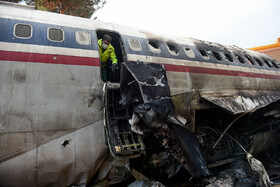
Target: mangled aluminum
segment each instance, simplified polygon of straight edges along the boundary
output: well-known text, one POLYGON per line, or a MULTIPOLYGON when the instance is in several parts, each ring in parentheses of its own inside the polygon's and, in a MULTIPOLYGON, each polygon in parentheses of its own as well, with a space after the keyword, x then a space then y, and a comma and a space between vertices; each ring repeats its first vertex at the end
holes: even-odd
POLYGON ((219 175, 213 177, 208 179, 204 179, 207 180, 210 184, 206 186, 208 187, 222 187, 243 186, 253 186, 270 187, 272 186, 272 182, 270 180, 266 170, 261 162, 253 157, 250 153, 246 152, 246 158, 248 162, 242 159, 240 159, 234 162, 230 167, 219 172, 219 175))
POLYGON ((250 168, 247 167, 247 171, 245 173, 244 167, 240 167, 240 166, 239 164, 243 162, 241 159, 237 160, 236 165, 239 165, 237 168, 234 165, 234 170, 230 169, 226 171, 220 172, 223 174, 219 176, 218 177, 213 184, 207 185, 207 187, 226 186, 232 186, 234 185, 234 181, 236 180, 242 183, 242 178, 248 177, 250 175, 255 176, 247 179, 246 183, 244 180, 243 182, 250 186, 250 183, 255 182, 257 181, 254 177, 258 178, 258 184, 262 187, 270 187, 272 183, 270 180, 269 176, 262 162, 252 156, 252 154, 246 151, 244 147, 231 136, 229 134, 225 134, 228 136, 238 145, 239 145, 241 149, 245 152, 246 156, 247 164, 250 168), (244 176, 240 176, 240 174, 242 175, 244 176), (252 173, 250 174, 247 173, 252 173))
POLYGON ((201 152, 200 147, 194 135, 177 120, 173 117, 174 113, 174 106, 170 96, 170 90, 168 84, 164 67, 159 64, 152 64, 140 62, 128 62, 122 64, 120 85, 122 98, 120 102, 124 107, 133 106, 133 119, 131 123, 132 127, 136 128, 136 132, 140 130, 134 125, 141 120, 145 122, 149 129, 151 129, 155 136, 161 143, 170 155, 174 156, 193 177, 197 178, 203 176, 210 175, 201 152))
POLYGON ((270 91, 258 90, 260 91, 252 90, 245 90, 241 91, 231 90, 230 91, 202 92, 200 93, 201 97, 218 106, 233 114, 236 114, 258 109, 266 106, 272 103, 279 101, 280 97, 280 92, 278 91, 270 91))

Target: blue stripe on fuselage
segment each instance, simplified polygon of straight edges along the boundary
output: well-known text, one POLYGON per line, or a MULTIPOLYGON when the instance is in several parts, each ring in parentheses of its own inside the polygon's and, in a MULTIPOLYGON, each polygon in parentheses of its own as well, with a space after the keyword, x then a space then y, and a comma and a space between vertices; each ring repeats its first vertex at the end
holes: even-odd
POLYGON ((10 19, 4 18, 0 18, 0 42, 8 42, 15 43, 30 44, 37 45, 50 46, 70 48, 86 49, 93 50, 98 50, 98 46, 97 39, 95 31, 92 30, 82 29, 71 27, 55 25, 42 23, 10 19), (23 39, 15 37, 13 33, 14 29, 14 25, 19 23, 28 24, 32 26, 33 28, 33 33, 31 38, 27 39, 23 39), (47 36, 47 32, 48 28, 59 28, 63 30, 64 32, 64 41, 60 42, 55 42, 48 40, 47 36), (75 37, 75 32, 78 31, 85 31, 91 34, 91 44, 89 45, 81 45, 77 43, 75 37))

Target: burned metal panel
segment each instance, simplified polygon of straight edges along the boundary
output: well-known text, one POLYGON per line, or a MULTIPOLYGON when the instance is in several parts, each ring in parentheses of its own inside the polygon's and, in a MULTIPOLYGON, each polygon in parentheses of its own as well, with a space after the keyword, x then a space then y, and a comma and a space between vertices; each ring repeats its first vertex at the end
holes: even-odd
POLYGON ((190 113, 193 109, 193 111, 197 110, 208 109, 212 107, 214 107, 206 101, 202 99, 199 93, 199 91, 193 91, 191 92, 187 92, 185 93, 172 96, 172 99, 175 106, 175 113, 180 115, 186 118, 188 117, 188 113, 190 113))
POLYGON ((192 176, 197 178, 203 176, 205 176, 209 174, 205 161, 203 157, 198 143, 194 135, 179 122, 179 121, 172 117, 174 114, 174 106, 170 96, 170 92, 164 68, 158 64, 152 64, 140 62, 128 62, 123 64, 121 72, 121 88, 122 98, 121 102, 125 108, 126 107, 133 106, 133 115, 143 120, 147 126, 154 134, 167 151, 170 154, 179 161, 182 165, 192 176), (145 70, 145 74, 143 74, 141 70, 145 70))
POLYGON ((195 118, 196 110, 202 110, 209 109, 213 107, 210 103, 202 99, 201 98, 198 91, 192 91, 194 92, 189 92, 172 96, 172 100, 174 104, 175 108, 175 114, 177 119, 181 117, 180 116, 184 118, 186 122, 183 123, 190 131, 194 133, 196 128, 196 123, 195 118))
POLYGON ((200 93, 201 97, 214 104, 232 113, 232 114, 236 114, 246 112, 252 110, 258 109, 266 106, 272 103, 277 102, 280 98, 280 92, 278 91, 265 91, 247 90, 243 90, 241 91, 226 91, 206 92, 202 92, 200 93))
POLYGON ((141 102, 145 103, 150 102, 156 100, 167 98, 170 96, 170 92, 167 81, 166 74, 165 70, 163 66, 159 64, 149 64, 141 62, 130 62, 128 63, 123 63, 123 66, 121 70, 121 82, 120 80, 121 88, 121 92, 126 93, 129 89, 127 86, 131 87, 131 89, 135 89, 134 91, 136 95, 135 95, 141 102))

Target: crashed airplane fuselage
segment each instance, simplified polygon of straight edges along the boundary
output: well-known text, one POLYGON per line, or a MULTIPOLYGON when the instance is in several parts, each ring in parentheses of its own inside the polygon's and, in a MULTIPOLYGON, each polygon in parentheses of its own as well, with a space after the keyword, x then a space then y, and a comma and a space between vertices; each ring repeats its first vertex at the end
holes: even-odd
MULTIPOLYGON (((122 180, 131 171, 133 164, 139 162, 138 166, 153 165, 153 168, 161 167, 157 160, 166 161, 163 167, 170 165, 175 166, 172 171, 165 171, 170 177, 176 173, 176 168, 181 165, 191 174, 187 178, 209 175, 208 169, 228 163, 244 155, 243 151, 232 139, 238 141, 245 149, 255 153, 261 152, 278 142, 279 121, 280 77, 279 62, 265 55, 233 46, 228 46, 187 38, 174 38, 157 35, 112 24, 36 10, 31 7, 0 2, 0 108, 0 186, 56 186, 87 185, 92 178, 99 180, 106 178, 113 183, 122 180), (157 77, 153 81, 160 89, 164 84, 164 80, 168 81, 169 90, 168 101, 158 101, 157 93, 153 91, 143 97, 142 104, 152 101, 168 110, 174 106, 171 119, 164 119, 164 111, 157 119, 153 110, 143 113, 139 112, 142 105, 131 105, 131 103, 141 103, 138 99, 125 106, 119 81, 126 77, 121 74, 116 76, 108 72, 109 82, 105 83, 101 78, 101 71, 98 44, 98 40, 105 34, 110 34, 120 64, 143 62, 163 65, 166 77, 157 77), (184 152, 184 156, 174 153, 176 146, 184 152), (115 167, 122 168, 118 174, 109 169, 115 167), (140 119, 136 114, 146 115, 152 118, 140 119), (138 131, 137 127, 142 121, 145 126, 138 131), (131 128, 134 119, 141 121, 131 128), (196 158, 192 158, 190 153, 195 152, 196 158), (187 144, 188 139, 193 147, 187 144), (155 136, 155 141, 150 142, 155 136), (131 162, 131 166, 126 165, 131 162)), ((135 86, 133 81, 123 85, 135 86)), ((146 170, 140 166, 137 170, 146 170)))

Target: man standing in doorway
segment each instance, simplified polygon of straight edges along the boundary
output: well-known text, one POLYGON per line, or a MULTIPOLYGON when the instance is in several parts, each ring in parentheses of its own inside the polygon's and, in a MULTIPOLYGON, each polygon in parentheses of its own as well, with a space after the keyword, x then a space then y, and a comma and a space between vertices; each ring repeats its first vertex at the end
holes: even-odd
POLYGON ((111 45, 112 39, 112 38, 110 35, 106 34, 103 37, 103 39, 99 39, 98 41, 100 56, 102 72, 102 78, 104 82, 107 82, 108 77, 107 76, 107 71, 110 67, 110 69, 113 73, 116 71, 117 67, 118 61, 116 56, 114 47, 111 45), (109 63, 111 62, 112 64, 109 63))

